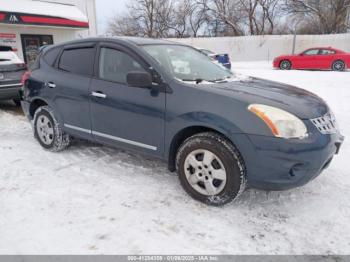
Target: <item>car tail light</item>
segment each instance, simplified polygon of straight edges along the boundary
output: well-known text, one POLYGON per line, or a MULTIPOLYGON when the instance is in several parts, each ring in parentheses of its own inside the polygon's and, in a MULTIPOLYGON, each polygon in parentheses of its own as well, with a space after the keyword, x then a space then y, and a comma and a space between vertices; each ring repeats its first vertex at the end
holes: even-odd
POLYGON ((26 64, 22 63, 18 64, 16 64, 17 68, 24 69, 25 69, 27 68, 26 64))
POLYGON ((31 71, 27 71, 22 75, 21 82, 22 86, 24 86, 26 81, 28 80, 31 74, 31 71))

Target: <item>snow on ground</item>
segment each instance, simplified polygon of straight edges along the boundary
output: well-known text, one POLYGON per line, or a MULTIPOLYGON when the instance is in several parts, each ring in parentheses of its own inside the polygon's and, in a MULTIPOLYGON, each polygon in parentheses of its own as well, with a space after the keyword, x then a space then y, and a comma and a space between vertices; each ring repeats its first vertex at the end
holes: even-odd
MULTIPOLYGON (((7 103, 1 101, 0 106, 0 254, 191 254, 350 254, 350 178, 349 163, 350 147, 347 141, 329 169, 314 181, 304 187, 284 192, 267 192, 255 190, 247 190, 238 201, 222 208, 209 207, 193 200, 183 192, 175 175, 168 172, 164 163, 119 150, 84 142, 76 142, 67 151, 55 154, 44 151, 33 138, 31 127, 19 110, 7 103)), ((233 65, 234 71, 296 85, 312 91, 324 98, 332 107, 337 116, 344 135, 350 138, 350 72, 341 73, 304 71, 273 71, 266 62, 252 63, 237 63, 233 65)))

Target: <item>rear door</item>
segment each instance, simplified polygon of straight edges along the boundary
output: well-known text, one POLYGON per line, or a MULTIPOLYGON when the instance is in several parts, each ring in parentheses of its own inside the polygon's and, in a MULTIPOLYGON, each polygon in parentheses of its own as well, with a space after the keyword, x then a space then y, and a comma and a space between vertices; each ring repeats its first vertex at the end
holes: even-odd
POLYGON ((320 52, 318 58, 317 57, 319 68, 322 69, 331 69, 332 65, 332 63, 334 60, 336 52, 334 50, 328 49, 320 49, 320 52))
POLYGON ((59 58, 56 64, 57 70, 47 78, 46 84, 48 89, 56 89, 54 99, 55 109, 62 118, 64 124, 64 128, 69 130, 70 133, 89 138, 91 138, 91 120, 90 122, 89 88, 93 71, 95 52, 95 43, 85 43, 83 44, 67 46, 63 49, 59 58))
POLYGON ((165 106, 165 92, 154 92, 148 88, 129 87, 126 81, 128 73, 132 71, 145 71, 150 72, 150 66, 132 51, 122 46, 114 44, 101 44, 96 65, 96 75, 91 84, 91 110, 92 132, 94 139, 100 142, 130 149, 140 150, 153 155, 162 156, 164 149, 164 128, 165 106))

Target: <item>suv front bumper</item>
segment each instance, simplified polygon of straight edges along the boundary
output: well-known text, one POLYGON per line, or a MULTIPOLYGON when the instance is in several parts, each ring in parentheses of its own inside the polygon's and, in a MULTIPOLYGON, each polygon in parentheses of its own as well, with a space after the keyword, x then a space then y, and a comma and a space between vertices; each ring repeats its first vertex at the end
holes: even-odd
POLYGON ((304 185, 318 176, 329 166, 334 156, 339 153, 340 148, 345 138, 339 132, 331 135, 324 135, 318 132, 315 132, 307 138, 303 139, 285 139, 254 135, 245 135, 246 139, 242 139, 238 146, 246 164, 248 185, 254 188, 277 191, 282 190, 286 190, 304 185))

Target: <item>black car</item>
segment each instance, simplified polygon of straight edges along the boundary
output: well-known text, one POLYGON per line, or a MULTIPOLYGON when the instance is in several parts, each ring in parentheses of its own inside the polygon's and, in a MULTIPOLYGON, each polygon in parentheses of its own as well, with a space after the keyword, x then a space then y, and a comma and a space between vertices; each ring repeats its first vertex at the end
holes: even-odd
POLYGON ((4 46, 0 46, 0 100, 12 100, 18 105, 20 105, 20 99, 19 92, 21 85, 21 79, 27 68, 23 61, 19 59, 17 55, 13 51, 11 47, 4 46))
POLYGON ((240 78, 192 47, 162 40, 135 38, 118 38, 114 39, 94 38, 75 41, 43 49, 30 74, 26 75, 22 106, 27 116, 33 123, 35 137, 44 149, 58 152, 68 147, 72 136, 85 139, 150 155, 167 161, 171 171, 177 171, 183 188, 195 199, 214 205, 222 205, 234 199, 242 193, 246 186, 271 190, 282 190, 304 185, 316 177, 330 165, 334 155, 338 153, 343 140, 338 128, 335 118, 327 104, 319 97, 307 91, 283 84, 256 78, 240 78))

